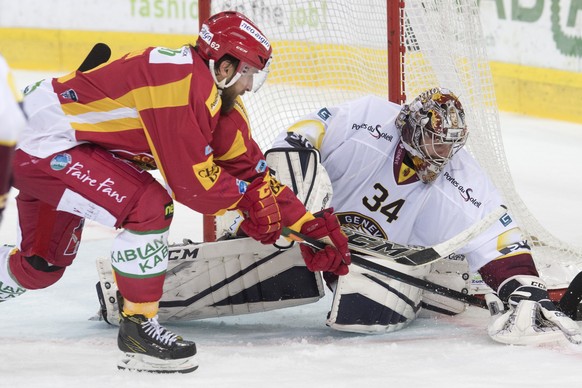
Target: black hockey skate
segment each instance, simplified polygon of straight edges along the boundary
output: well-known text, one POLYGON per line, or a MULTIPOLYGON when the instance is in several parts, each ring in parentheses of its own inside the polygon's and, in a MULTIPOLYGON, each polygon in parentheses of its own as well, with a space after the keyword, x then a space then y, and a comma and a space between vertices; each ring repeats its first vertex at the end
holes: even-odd
POLYGON ((126 354, 118 364, 118 369, 144 372, 163 373, 188 373, 197 369, 198 365, 194 358, 196 351, 196 346, 194 342, 184 340, 159 324, 156 317, 148 319, 142 315, 127 315, 121 312, 120 327, 118 337, 118 348, 126 354))

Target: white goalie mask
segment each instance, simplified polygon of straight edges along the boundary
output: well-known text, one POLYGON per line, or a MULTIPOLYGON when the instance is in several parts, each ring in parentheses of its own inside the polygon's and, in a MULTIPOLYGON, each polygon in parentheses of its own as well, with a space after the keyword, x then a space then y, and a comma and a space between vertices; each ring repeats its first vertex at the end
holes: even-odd
POLYGON ((400 132, 404 147, 411 157, 418 177, 425 183, 433 182, 451 158, 457 152, 464 146, 467 140, 468 134, 463 107, 457 97, 450 90, 443 88, 435 88, 427 91, 418 96, 409 104, 403 106, 397 118, 395 123, 400 132))

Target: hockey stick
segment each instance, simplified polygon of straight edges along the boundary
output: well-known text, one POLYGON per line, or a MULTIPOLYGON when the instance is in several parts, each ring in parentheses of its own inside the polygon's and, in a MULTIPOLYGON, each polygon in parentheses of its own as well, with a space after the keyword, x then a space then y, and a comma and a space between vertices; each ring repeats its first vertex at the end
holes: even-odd
POLYGON ((111 50, 107 44, 103 43, 96 43, 93 47, 77 70, 83 72, 93 69, 102 64, 107 62, 111 56, 111 50))
MULTIPOLYGON (((384 276, 413 286, 429 292, 466 303, 470 305, 486 309, 488 308, 484 300, 472 295, 467 294, 439 285, 435 283, 406 274, 391 268, 386 267, 352 253, 351 256, 352 263, 370 271, 384 276)), ((323 242, 305 235, 292 231, 292 236, 288 236, 299 242, 307 245, 316 249, 324 249, 327 244, 323 242)), ((282 235, 285 235, 286 229, 285 227, 282 235)), ((381 281, 378 279, 374 278, 375 281, 381 281)), ((433 248, 424 248, 428 250, 433 248)), ((364 275, 370 277, 372 275, 364 275)))
POLYGON ((384 259, 388 257, 401 264, 416 266, 431 263, 449 255, 465 245, 474 238, 486 230, 506 213, 507 208, 502 205, 468 228, 458 234, 447 240, 431 247, 423 247, 403 245, 361 233, 353 229, 344 227, 342 229, 348 238, 348 247, 352 250, 371 256, 384 259))
MULTIPOLYGON (((352 253, 351 255, 352 263, 370 271, 387 277, 445 297, 463 302, 473 306, 488 309, 486 302, 481 298, 454 290, 423 279, 417 278, 388 267, 383 266, 352 253)), ((572 280, 568 288, 563 295, 558 295, 552 296, 552 290, 548 290, 551 296, 551 300, 559 306, 560 310, 573 319, 582 322, 582 271, 572 280)), ((302 234, 291 231, 289 237, 299 242, 310 246, 316 249, 324 249, 326 245, 324 242, 314 239, 302 234)), ((381 282, 379 279, 374 278, 373 280, 381 282)), ((286 232, 286 228, 284 228, 283 236, 286 232)), ((364 276, 372 277, 370 274, 364 276)))
MULTIPOLYGON (((391 260, 401 264, 414 266, 428 264, 436 261, 451 254, 456 250, 462 247, 478 235, 487 229, 507 211, 507 207, 499 206, 499 207, 477 222, 467 229, 447 240, 431 247, 408 246, 360 233, 350 228, 342 227, 342 231, 348 236, 348 246, 350 250, 378 258, 391 260)), ((321 242, 317 240, 304 235, 288 228, 283 228, 283 236, 300 241, 309 245, 316 249, 321 249, 321 242)))
MULTIPOLYGON (((383 266, 372 261, 366 259, 357 255, 351 254, 352 264, 358 265, 360 267, 395 280, 408 284, 426 291, 459 301, 481 308, 488 309, 486 302, 482 299, 475 296, 463 293, 432 282, 409 275, 388 267, 383 266)), ((372 276, 364 274, 365 276, 370 277, 372 276)))
MULTIPOLYGON (((349 228, 341 228, 348 236, 348 247, 352 250, 383 259, 390 259, 396 262, 407 265, 419 265, 428 264, 447 256, 462 247, 479 234, 488 228, 506 212, 506 206, 501 206, 467 229, 448 240, 431 247, 418 247, 402 245, 374 237, 358 233, 349 228)), ((373 272, 408 284, 424 290, 482 308, 487 308, 485 301, 477 297, 460 292, 401 272, 378 264, 352 253, 352 263, 373 272)), ((323 242, 287 228, 283 228, 283 235, 317 249, 324 249, 326 244, 323 242)))

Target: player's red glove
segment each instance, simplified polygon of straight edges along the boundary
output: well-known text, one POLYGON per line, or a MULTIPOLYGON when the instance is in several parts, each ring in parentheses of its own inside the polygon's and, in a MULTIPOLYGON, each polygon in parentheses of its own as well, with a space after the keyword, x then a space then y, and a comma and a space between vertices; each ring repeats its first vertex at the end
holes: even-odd
POLYGON ((324 249, 317 251, 304 244, 299 245, 308 269, 312 271, 318 271, 331 272, 337 275, 346 275, 349 271, 348 266, 351 262, 351 258, 346 235, 342 231, 338 219, 333 213, 333 209, 326 209, 313 215, 317 218, 303 224, 301 228, 301 233, 313 238, 318 239, 329 237, 333 246, 329 245, 324 249))
POLYGON ((265 244, 274 244, 280 236, 282 230, 280 210, 275 197, 272 193, 268 178, 260 177, 252 181, 248 187, 237 207, 242 211, 245 218, 240 227, 247 235, 265 244))

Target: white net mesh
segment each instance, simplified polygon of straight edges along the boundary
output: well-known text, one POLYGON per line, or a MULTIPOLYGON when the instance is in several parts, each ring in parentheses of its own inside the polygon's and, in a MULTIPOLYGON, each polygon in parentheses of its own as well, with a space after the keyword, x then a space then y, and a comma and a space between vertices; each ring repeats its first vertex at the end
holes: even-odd
MULTIPOLYGON (((266 83, 257 94, 245 94, 245 100, 251 119, 253 134, 263 150, 267 150, 275 136, 304 114, 317 110, 324 105, 333 105, 366 94, 388 95, 388 77, 387 0, 372 0, 353 2, 337 0, 302 0, 272 1, 235 0, 213 2, 211 13, 231 9, 244 13, 258 24, 273 44, 274 58, 271 73, 266 83)), ((552 235, 534 218, 518 195, 513 184, 503 146, 493 84, 482 31, 477 0, 407 0, 405 4, 403 41, 406 47, 404 66, 404 82, 407 99, 411 100, 422 91, 435 86, 445 87, 455 92, 463 103, 471 132, 467 147, 502 192, 513 215, 526 231, 533 246, 535 260, 543 277, 553 287, 565 285, 582 267, 582 248, 569 246, 552 235)))

